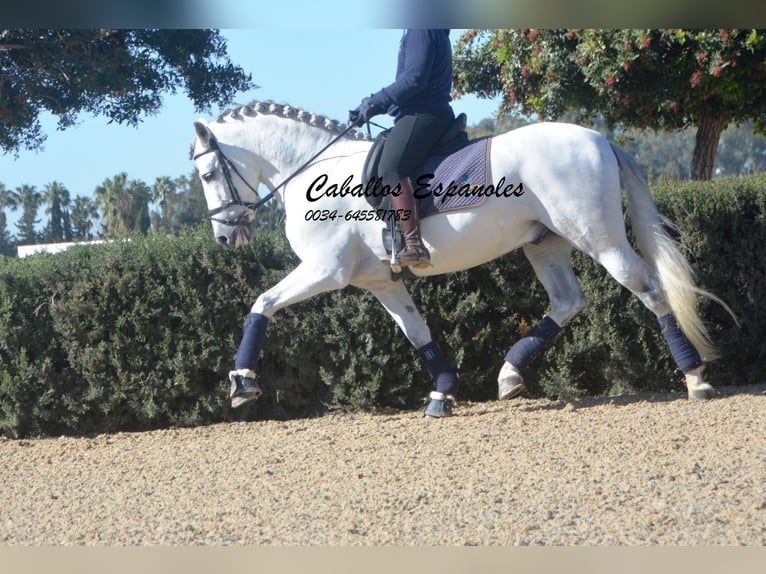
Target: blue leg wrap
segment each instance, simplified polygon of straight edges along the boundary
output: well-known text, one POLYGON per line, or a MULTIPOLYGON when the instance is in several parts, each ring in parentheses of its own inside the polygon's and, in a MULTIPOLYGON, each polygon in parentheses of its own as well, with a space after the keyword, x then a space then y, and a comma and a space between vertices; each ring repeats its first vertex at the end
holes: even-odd
POLYGON ((265 337, 266 329, 269 319, 264 315, 257 313, 250 313, 246 316, 242 337, 237 354, 235 362, 235 369, 255 369, 265 337))
POLYGON ((436 391, 446 394, 456 395, 458 388, 458 378, 457 374, 441 351, 435 343, 432 341, 417 350, 418 353, 425 366, 435 381, 436 391))
POLYGON ((672 313, 668 313, 658 318, 662 331, 662 333, 669 347, 672 356, 680 370, 684 373, 686 373, 702 365, 703 363, 697 350, 678 326, 675 318, 672 313))
POLYGON ((519 370, 524 369, 528 363, 532 361, 543 349, 549 345, 561 329, 557 323, 548 316, 546 316, 536 325, 522 338, 514 344, 505 356, 505 361, 510 363, 519 370))

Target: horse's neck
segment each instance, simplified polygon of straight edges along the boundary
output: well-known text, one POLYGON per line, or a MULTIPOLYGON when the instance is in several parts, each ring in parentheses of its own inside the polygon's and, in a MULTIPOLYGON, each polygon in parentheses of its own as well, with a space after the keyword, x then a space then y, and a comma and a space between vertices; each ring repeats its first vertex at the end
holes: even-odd
MULTIPOLYGON (((261 178, 261 182, 271 189, 279 188, 284 181, 296 175, 315 177, 311 167, 306 169, 309 163, 313 163, 317 153, 338 137, 339 132, 319 128, 298 120, 263 114, 236 122, 225 122, 219 125, 215 133, 223 143, 249 152, 250 158, 242 158, 243 162, 255 161, 261 178)), ((352 153, 356 154, 362 150, 369 148, 370 143, 349 138, 341 138, 320 157, 319 163, 328 156, 345 157, 352 153)), ((285 187, 278 194, 284 200, 285 187)))
POLYGON ((331 141, 335 135, 329 131, 317 128, 296 120, 268 115, 260 115, 242 124, 248 127, 243 132, 247 138, 242 147, 250 149, 258 156, 270 164, 279 174, 280 179, 286 177, 310 161, 315 154, 331 141))

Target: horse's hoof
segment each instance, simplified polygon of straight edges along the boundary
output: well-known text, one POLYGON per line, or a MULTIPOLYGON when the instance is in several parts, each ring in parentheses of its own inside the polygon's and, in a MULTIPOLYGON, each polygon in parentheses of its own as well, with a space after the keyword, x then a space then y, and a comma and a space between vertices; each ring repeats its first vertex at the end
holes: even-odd
POLYGON ((424 417, 429 418, 441 418, 453 416, 453 408, 455 400, 454 396, 434 391, 429 394, 429 400, 424 411, 424 417))
POLYGON ((510 400, 520 395, 526 388, 521 375, 518 370, 509 363, 505 362, 501 370, 498 379, 498 400, 510 400))
POLYGON ((688 387, 688 399, 691 401, 706 401, 716 397, 717 391, 709 383, 705 383, 692 387, 688 387))
POLYGON ((686 373, 685 374, 685 380, 688 392, 688 399, 691 401, 705 401, 714 398, 718 392, 711 385, 705 382, 702 377, 703 368, 702 366, 686 373))
POLYGON ((244 404, 261 396, 262 392, 261 387, 255 379, 255 374, 252 370, 241 369, 229 372, 230 386, 230 396, 232 408, 236 408, 244 404))

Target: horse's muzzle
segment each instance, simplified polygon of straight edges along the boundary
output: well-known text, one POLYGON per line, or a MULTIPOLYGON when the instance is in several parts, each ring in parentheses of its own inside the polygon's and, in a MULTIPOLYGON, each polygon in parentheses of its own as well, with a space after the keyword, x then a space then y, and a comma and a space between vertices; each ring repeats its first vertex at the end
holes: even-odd
POLYGON ((252 227, 241 225, 233 229, 229 235, 223 234, 216 235, 216 239, 219 245, 232 249, 248 243, 251 237, 252 227))

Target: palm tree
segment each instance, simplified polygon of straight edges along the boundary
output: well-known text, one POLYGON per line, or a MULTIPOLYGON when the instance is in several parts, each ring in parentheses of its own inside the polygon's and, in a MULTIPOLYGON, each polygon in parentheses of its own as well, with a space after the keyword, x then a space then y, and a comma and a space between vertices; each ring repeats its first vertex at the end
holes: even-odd
POLYGON ((68 208, 70 204, 70 195, 68 189, 61 183, 54 181, 46 186, 44 194, 44 199, 49 205, 45 212, 51 217, 44 231, 44 237, 46 241, 53 242, 70 241, 72 237, 72 233, 68 208))
POLYGON ((173 231, 169 215, 171 210, 169 207, 173 205, 173 199, 176 194, 176 187, 172 179, 166 176, 162 176, 157 178, 152 188, 152 202, 159 202, 159 210, 152 213, 152 229, 169 232, 173 231))
POLYGON ((127 177, 127 173, 121 173, 112 178, 106 178, 102 184, 95 189, 95 202, 100 208, 105 220, 104 229, 105 235, 109 237, 126 237, 126 227, 123 216, 124 212, 124 205, 127 201, 127 192, 125 188, 127 177))
POLYGON ((72 205, 71 216, 72 240, 89 240, 94 238, 92 231, 95 221, 97 221, 100 215, 98 206, 92 198, 84 196, 76 196, 72 205))
POLYGON ((7 229, 7 218, 5 212, 5 207, 15 208, 15 204, 13 200, 13 193, 6 189, 4 184, 0 183, 0 255, 14 255, 14 245, 11 237, 7 229))
POLYGON ((147 233, 150 227, 150 213, 149 208, 153 195, 153 189, 141 180, 131 180, 128 184, 128 191, 130 198, 129 229, 133 232, 147 233))
POLYGON ((136 180, 127 181, 127 174, 123 172, 111 179, 107 178, 95 191, 95 202, 99 205, 106 220, 105 233, 108 237, 119 238, 126 238, 133 232, 139 232, 144 233, 148 230, 150 222, 149 213, 149 204, 152 196, 151 189, 143 182, 136 180))
POLYGON ((36 225, 41 221, 37 219, 37 213, 42 200, 43 195, 33 186, 25 184, 18 187, 12 193, 14 205, 22 207, 22 216, 16 225, 18 230, 17 240, 19 244, 35 244, 38 240, 39 234, 35 229, 36 225))
POLYGON ((188 176, 184 175, 176 178, 173 182, 175 194, 165 199, 167 204, 163 209, 163 213, 167 212, 166 219, 171 222, 171 226, 175 232, 184 227, 193 227, 207 221, 207 206, 200 178, 195 168, 188 176), (168 199, 172 196, 172 202, 168 199))
POLYGON ((159 203, 160 211, 152 213, 152 228, 169 233, 177 233, 186 227, 194 227, 207 220, 207 208, 201 183, 195 169, 190 176, 182 176, 172 179, 165 177, 157 178, 153 187, 155 201, 159 203))

